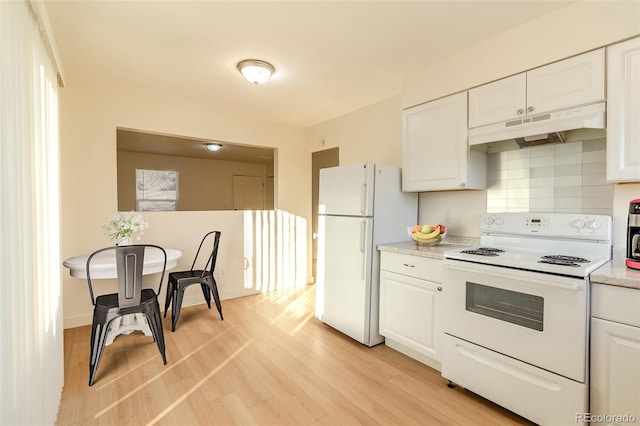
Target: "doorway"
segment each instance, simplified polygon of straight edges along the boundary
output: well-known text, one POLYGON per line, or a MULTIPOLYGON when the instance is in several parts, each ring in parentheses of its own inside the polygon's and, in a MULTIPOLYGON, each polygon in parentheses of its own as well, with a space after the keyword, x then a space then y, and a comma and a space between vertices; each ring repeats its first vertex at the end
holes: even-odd
POLYGON ((319 170, 323 168, 338 166, 339 164, 339 149, 338 147, 316 152, 312 153, 312 271, 314 282, 317 275, 317 242, 318 220, 319 180, 319 170))
POLYGON ((261 176, 253 176, 233 175, 233 206, 234 210, 260 210, 264 209, 264 178, 261 176))

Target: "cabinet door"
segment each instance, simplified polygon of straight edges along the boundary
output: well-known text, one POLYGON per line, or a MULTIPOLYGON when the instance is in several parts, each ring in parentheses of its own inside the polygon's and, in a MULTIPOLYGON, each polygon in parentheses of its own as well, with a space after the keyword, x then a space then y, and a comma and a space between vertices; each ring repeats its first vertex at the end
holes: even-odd
POLYGON ((605 96, 604 59, 604 49, 599 49, 594 51, 538 68, 527 72, 527 113, 534 114, 582 105, 598 101, 604 100, 605 96))
POLYGON ((500 122, 519 117, 525 115, 526 103, 526 75, 524 73, 506 78, 487 84, 469 90, 469 128, 473 128, 478 126, 500 122))
POLYGON ((505 121, 530 114, 534 114, 582 105, 604 100, 605 96, 604 69, 604 48, 564 60, 523 73, 474 88, 469 91, 469 128, 505 121))
POLYGON ((380 276, 380 334, 439 362, 440 360, 441 332, 438 307, 442 288, 440 284, 382 270, 380 276))
POLYGON ((467 185, 467 162, 469 158, 467 140, 467 92, 453 95, 408 109, 403 112, 403 158, 402 187, 403 191, 420 191, 458 189, 464 189, 467 185))
POLYGON ((609 182, 640 182, 640 121, 637 117, 640 117, 640 38, 637 38, 608 47, 607 82, 607 178, 609 182))
POLYGON ((623 424, 624 420, 617 421, 615 416, 630 416, 640 420, 640 328, 595 318, 591 319, 591 356, 590 411, 593 416, 609 415, 605 419, 607 424, 623 424))

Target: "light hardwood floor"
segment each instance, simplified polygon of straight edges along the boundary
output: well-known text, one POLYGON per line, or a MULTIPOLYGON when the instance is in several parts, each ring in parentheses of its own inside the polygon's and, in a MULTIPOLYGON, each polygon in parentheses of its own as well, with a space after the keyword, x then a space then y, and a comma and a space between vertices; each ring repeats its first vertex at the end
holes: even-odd
POLYGON ((224 322, 214 309, 210 311, 203 305, 183 309, 176 331, 172 334, 169 315, 164 321, 167 365, 163 365, 153 338, 138 333, 120 336, 105 349, 94 386, 87 386, 90 326, 65 330, 65 381, 57 425, 192 425, 196 424, 247 425, 512 425, 531 424, 510 412, 458 386, 451 390, 438 372, 383 345, 367 348, 318 321, 313 315, 315 287, 311 285, 299 289, 285 290, 223 301, 224 322))

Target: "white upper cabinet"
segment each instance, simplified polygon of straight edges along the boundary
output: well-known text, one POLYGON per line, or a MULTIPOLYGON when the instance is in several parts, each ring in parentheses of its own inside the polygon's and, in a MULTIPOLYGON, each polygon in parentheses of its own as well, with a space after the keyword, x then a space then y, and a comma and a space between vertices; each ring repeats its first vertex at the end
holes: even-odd
POLYGON ((640 182, 640 37, 607 47, 607 181, 612 182, 640 182))
POLYGON ((535 69, 469 90, 469 128, 510 120, 529 115, 552 111, 574 106, 582 105, 604 100, 605 96, 605 63, 604 48, 593 51, 535 69))
POLYGON ((409 192, 461 189, 486 189, 486 155, 469 150, 467 140, 467 94, 465 92, 448 96, 444 98, 403 110, 403 152, 402 191, 409 192))
POLYGON ((469 91, 469 128, 477 127, 482 125, 499 122, 525 115, 526 105, 526 73, 522 73, 517 75, 499 80, 495 82, 480 86, 469 91))

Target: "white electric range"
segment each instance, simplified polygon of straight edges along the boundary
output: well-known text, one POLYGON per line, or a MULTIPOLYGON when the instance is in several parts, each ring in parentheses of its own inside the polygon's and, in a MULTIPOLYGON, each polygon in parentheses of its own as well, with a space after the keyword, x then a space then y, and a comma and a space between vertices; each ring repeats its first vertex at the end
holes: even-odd
POLYGON ((611 259, 611 216, 550 213, 507 213, 483 215, 481 222, 480 246, 446 251, 443 266, 443 327, 445 332, 441 375, 539 424, 561 424, 576 423, 576 413, 588 412, 588 354, 589 274, 611 259))

